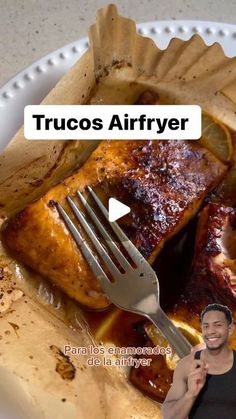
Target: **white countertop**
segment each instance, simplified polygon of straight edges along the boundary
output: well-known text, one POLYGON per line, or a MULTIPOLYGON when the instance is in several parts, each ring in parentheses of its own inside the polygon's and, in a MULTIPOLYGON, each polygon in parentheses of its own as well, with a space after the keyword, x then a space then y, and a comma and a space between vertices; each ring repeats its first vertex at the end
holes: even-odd
MULTIPOLYGON (((96 10, 106 5, 108 1, 98 0, 69 0, 65 1, 59 0, 0 0, 0 54, 1 58, 0 87, 19 71, 46 54, 64 45, 87 35, 88 27, 94 22, 96 10)), ((118 0, 113 2, 118 6, 119 13, 138 22, 157 20, 184 19, 218 21, 228 23, 235 23, 236 0, 230 0, 196 0, 139 0, 118 0)))

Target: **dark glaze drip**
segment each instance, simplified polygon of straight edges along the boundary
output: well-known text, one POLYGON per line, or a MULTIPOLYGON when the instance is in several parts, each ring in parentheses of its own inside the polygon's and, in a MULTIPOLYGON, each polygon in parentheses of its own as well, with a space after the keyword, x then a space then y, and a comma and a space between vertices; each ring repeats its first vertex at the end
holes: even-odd
MULTIPOLYGON (((132 368, 130 375, 130 380, 134 386, 141 390, 145 394, 155 400, 161 403, 163 402, 170 387, 173 379, 173 370, 168 369, 166 364, 165 359, 162 355, 150 355, 146 356, 142 355, 142 358, 151 358, 152 360, 150 367, 141 366, 138 368, 132 368)), ((147 346, 153 346, 151 342, 147 342, 147 346)))

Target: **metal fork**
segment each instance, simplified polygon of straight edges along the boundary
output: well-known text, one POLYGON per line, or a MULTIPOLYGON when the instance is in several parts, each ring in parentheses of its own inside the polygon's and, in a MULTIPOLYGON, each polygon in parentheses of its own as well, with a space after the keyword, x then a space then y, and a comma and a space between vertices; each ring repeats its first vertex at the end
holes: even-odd
MULTIPOLYGON (((59 213, 95 275, 99 280, 104 291, 108 296, 112 303, 122 309, 145 316, 153 323, 167 340, 173 349, 178 355, 181 358, 189 354, 191 350, 191 345, 179 331, 161 308, 159 302, 159 282, 155 272, 149 264, 124 233, 116 222, 108 222, 113 230, 119 242, 121 242, 135 266, 131 265, 118 246, 108 231, 98 217, 81 192, 77 191, 76 193, 81 203, 86 209, 92 221, 96 227, 115 258, 118 262, 118 266, 116 265, 105 248, 100 241, 90 224, 86 219, 83 212, 79 209, 75 202, 70 196, 66 198, 73 212, 90 239, 113 278, 114 282, 110 281, 107 275, 104 271, 98 259, 91 249, 89 245, 67 213, 59 203, 55 204, 59 213), (118 267, 122 267, 122 273, 118 267)), ((88 187, 89 192, 105 217, 108 221, 108 211, 98 197, 91 187, 88 187)))

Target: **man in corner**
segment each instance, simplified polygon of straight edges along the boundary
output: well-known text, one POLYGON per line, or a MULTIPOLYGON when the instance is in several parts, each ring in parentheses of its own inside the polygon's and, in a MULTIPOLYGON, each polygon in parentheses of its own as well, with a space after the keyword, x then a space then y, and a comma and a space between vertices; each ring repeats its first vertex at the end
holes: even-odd
POLYGON ((162 408, 163 419, 236 419, 236 352, 228 347, 228 338, 234 329, 232 314, 228 307, 218 304, 210 304, 201 312, 201 321, 202 333, 206 348, 189 355, 179 361, 174 373, 173 382, 172 386, 167 395, 162 408))

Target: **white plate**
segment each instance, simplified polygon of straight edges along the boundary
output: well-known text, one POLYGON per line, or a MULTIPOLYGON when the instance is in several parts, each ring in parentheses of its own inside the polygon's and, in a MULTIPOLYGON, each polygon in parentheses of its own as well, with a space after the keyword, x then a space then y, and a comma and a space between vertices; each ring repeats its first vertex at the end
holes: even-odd
MULTIPOLYGON (((25 104, 38 104, 58 81, 84 52, 88 46, 87 38, 83 38, 49 54, 22 71, 4 85, 0 90, 0 150, 4 148, 18 129, 23 124, 23 112, 25 104)), ((192 21, 161 21, 157 22, 150 22, 138 24, 139 33, 152 38, 160 48, 166 48, 171 38, 176 37, 186 40, 196 33, 200 34, 208 45, 218 41, 223 47, 225 52, 228 56, 232 56, 236 55, 236 25, 212 22, 192 21)), ((5 393, 2 391, 0 415, 0 419, 6 419, 35 418, 39 416, 31 412, 31 405, 27 394, 23 394, 21 388, 17 388, 12 392, 12 384, 6 387, 5 393)), ((8 378, 4 370, 4 384, 8 378)))
MULTIPOLYGON (((26 104, 39 104, 41 101, 57 82, 86 50, 88 46, 88 41, 86 37, 73 43, 67 45, 49 54, 22 71, 4 85, 0 90, 0 151, 6 146, 15 133, 23 123, 23 109, 26 104)), ((236 25, 212 22, 194 21, 157 21, 142 23, 137 25, 139 33, 152 38, 160 48, 166 48, 171 38, 176 37, 186 40, 196 33, 200 34, 208 45, 219 41, 228 57, 236 55, 236 25)))

